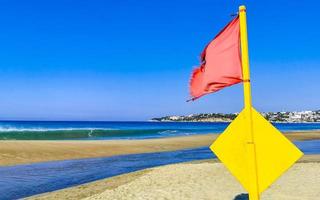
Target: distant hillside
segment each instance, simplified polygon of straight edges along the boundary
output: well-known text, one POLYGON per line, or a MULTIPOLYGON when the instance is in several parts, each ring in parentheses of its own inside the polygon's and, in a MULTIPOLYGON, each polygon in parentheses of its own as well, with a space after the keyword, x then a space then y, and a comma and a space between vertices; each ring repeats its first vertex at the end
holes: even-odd
MULTIPOLYGON (((153 121, 166 122, 198 122, 229 122, 233 120, 237 115, 238 113, 227 114, 217 113, 207 113, 203 114, 193 114, 185 116, 168 116, 156 118, 152 118, 151 120, 153 121)), ((272 122, 297 122, 295 123, 302 122, 320 122, 320 110, 316 110, 318 111, 312 111, 290 112, 272 112, 262 113, 263 116, 268 120, 272 122)))

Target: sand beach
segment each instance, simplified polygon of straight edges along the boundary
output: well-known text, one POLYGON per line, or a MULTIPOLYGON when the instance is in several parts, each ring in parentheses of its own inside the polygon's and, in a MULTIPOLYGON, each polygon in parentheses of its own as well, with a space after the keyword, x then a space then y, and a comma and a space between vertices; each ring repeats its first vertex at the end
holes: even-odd
MULTIPOLYGON (((29 198, 35 200, 74 199, 99 200, 105 199, 108 200, 123 200, 154 199, 191 200, 195 199, 218 200, 247 200, 246 192, 224 166, 216 160, 206 160, 204 161, 197 161, 170 165, 148 169, 93 182, 75 187, 65 189, 29 198)), ((318 198, 320 194, 319 186, 320 184, 320 177, 319 173, 320 167, 320 155, 309 155, 304 157, 297 163, 268 189, 263 194, 261 200, 277 199, 282 200, 313 200, 318 198)))
MULTIPOLYGON (((218 160, 212 159, 213 160, 196 161, 151 168, 112 177, 88 183, 73 187, 42 194, 30 197, 30 199, 146 199, 235 199, 239 200, 246 199, 245 191, 218 160)), ((95 140, 87 141, 83 140, 31 141, 27 140, 5 141, 0 141, 1 166, 6 166, 51 161, 103 157, 107 157, 115 155, 170 151, 208 146, 217 138, 218 134, 205 134, 199 135, 161 138, 157 139, 129 140, 95 140)), ((318 172, 320 169, 320 155, 304 155, 294 167, 273 185, 264 195, 262 199, 314 199, 319 193, 317 189, 320 184, 318 176, 318 172)), ((283 134, 292 141, 299 141, 320 139, 320 131, 304 131, 302 132, 292 132, 283 134)))
MULTIPOLYGON (((76 140, 66 140, 46 141, 40 140, 36 141, 24 140, 0 140, 0 165, 4 166, 40 162, 62 160, 87 158, 106 157, 116 155, 131 154, 151 152, 172 151, 181 149, 192 148, 211 145, 213 141, 217 138, 218 134, 207 134, 203 135, 198 135, 173 137, 154 139, 132 140, 76 140)), ((302 132, 295 132, 285 133, 285 136, 292 141, 298 141, 320 139, 320 131, 306 131, 302 132)))

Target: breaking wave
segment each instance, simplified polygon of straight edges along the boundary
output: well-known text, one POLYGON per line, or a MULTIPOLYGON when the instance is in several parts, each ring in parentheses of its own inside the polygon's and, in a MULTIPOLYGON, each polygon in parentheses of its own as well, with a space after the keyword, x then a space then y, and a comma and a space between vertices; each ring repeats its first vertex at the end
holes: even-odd
POLYGON ((132 130, 134 129, 125 130, 98 128, 19 128, 8 128, 0 127, 0 140, 56 140, 79 139, 134 139, 155 138, 159 137, 185 135, 196 134, 195 130, 185 129, 174 130, 166 129, 140 129, 132 130))

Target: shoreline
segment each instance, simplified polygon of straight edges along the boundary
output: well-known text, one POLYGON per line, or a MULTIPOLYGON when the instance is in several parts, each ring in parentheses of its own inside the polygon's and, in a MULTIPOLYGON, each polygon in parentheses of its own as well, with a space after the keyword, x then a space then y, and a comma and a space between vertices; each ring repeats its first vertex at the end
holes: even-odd
MULTIPOLYGON (((176 188, 185 183, 190 181, 194 183, 203 181, 195 175, 196 178, 190 180, 190 176, 184 177, 188 179, 180 181, 182 174, 175 175, 173 179, 169 175, 170 180, 161 180, 169 177, 163 174, 168 172, 176 174, 177 168, 186 168, 190 172, 187 168, 198 165, 200 167, 195 171, 191 171, 191 173, 201 173, 201 171, 207 171, 204 165, 210 164, 212 168, 210 175, 216 174, 217 178, 224 179, 226 174, 228 178, 228 185, 236 185, 240 190, 242 189, 242 193, 247 193, 240 187, 238 182, 232 177, 217 159, 210 159, 208 160, 201 160, 167 165, 141 170, 112 177, 103 179, 80 185, 33 196, 25 198, 29 200, 50 200, 67 198, 70 199, 112 199, 111 195, 127 195, 127 193, 123 193, 123 187, 131 193, 139 192, 139 188, 149 187, 150 184, 155 184, 162 183, 166 184, 174 179, 179 180, 177 185, 170 188, 176 188), (161 171, 159 179, 150 178, 150 174, 160 170, 161 171), (215 171, 214 164, 218 165, 223 169, 219 173, 215 171), (139 179, 143 179, 148 178, 147 182, 139 183, 139 179), (131 190, 127 188, 135 185, 138 185, 131 190)), ((288 176, 287 173, 292 173, 292 171, 297 172, 296 168, 303 169, 310 166, 320 168, 320 155, 304 155, 293 167, 293 168, 283 176, 288 176)), ((169 189, 156 185, 156 191, 169 189)), ((191 193, 202 192, 195 189, 193 192, 191 187, 191 193)), ((153 192, 145 190, 148 196, 153 192)), ((308 175, 307 178, 313 178, 312 176, 308 175)), ((279 187, 276 182, 274 187, 279 187)), ((265 193, 270 193, 269 188, 265 193)), ((237 195, 237 193, 232 193, 232 195, 237 195)), ((208 182, 207 185, 213 185, 208 182)), ((169 193, 166 190, 165 195, 169 193)), ((194 198, 185 198, 189 200, 194 198)), ((226 191, 230 192, 230 188, 226 191)), ((215 191, 217 195, 219 191, 215 191)), ((300 182, 295 180, 295 183, 300 182)), ((302 179, 300 173, 299 177, 302 179)), ((189 192, 190 194, 190 188, 188 188, 189 192)), ((305 173, 307 173, 307 169, 305 173)))
MULTIPOLYGON (((0 166, 10 166, 20 164, 28 164, 37 162, 41 162, 63 160, 89 158, 108 157, 118 155, 144 153, 170 151, 207 146, 211 145, 214 140, 220 135, 218 134, 201 134, 197 135, 185 136, 170 137, 154 139, 132 140, 55 140, 48 141, 50 140, 0 140, 0 166)), ((284 134, 289 140, 294 141, 315 140, 320 139, 320 131, 305 131, 301 132, 289 132, 284 134)))

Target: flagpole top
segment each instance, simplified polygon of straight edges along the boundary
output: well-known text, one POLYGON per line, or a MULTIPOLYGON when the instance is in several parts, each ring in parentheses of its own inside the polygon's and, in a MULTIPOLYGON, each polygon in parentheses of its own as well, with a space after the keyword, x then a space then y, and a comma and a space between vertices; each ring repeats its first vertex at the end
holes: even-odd
POLYGON ((243 5, 242 4, 239 8, 239 12, 246 12, 246 7, 243 5))

